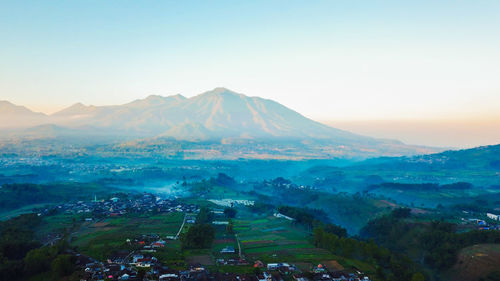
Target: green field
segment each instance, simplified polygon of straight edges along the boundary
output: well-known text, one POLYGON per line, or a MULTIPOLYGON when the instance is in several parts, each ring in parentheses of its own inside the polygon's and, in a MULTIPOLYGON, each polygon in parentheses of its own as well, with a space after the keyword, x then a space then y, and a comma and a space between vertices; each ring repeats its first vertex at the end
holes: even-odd
MULTIPOLYGON (((156 234, 165 240, 167 236, 174 236, 178 231, 183 221, 184 217, 183 213, 174 212, 174 213, 161 214, 152 216, 140 215, 131 215, 115 218, 111 218, 95 223, 86 223, 82 225, 78 231, 72 234, 72 245, 77 246, 82 253, 101 259, 106 258, 111 253, 120 249, 131 250, 135 248, 126 242, 127 239, 133 239, 139 237, 144 234, 156 234)), ((180 245, 178 241, 168 240, 166 248, 176 250, 180 249, 180 245)))
MULTIPOLYGON (((374 272, 373 266, 354 260, 346 259, 332 254, 325 250, 317 248, 313 245, 310 230, 285 219, 265 215, 260 217, 247 212, 244 208, 240 208, 237 217, 233 219, 234 227, 234 234, 227 233, 225 225, 215 226, 216 232, 214 243, 210 249, 190 250, 181 250, 180 240, 167 240, 166 236, 174 236, 182 224, 184 217, 184 213, 175 213, 144 215, 132 214, 91 222, 83 222, 82 215, 61 214, 45 217, 43 226, 38 232, 43 233, 49 233, 64 229, 71 231, 71 245, 76 247, 79 252, 104 261, 118 252, 128 252, 141 250, 141 246, 133 242, 128 244, 127 239, 139 239, 144 234, 156 234, 168 242, 164 248, 158 249, 154 254, 160 261, 173 268, 182 268, 189 264, 198 263, 204 264, 212 270, 224 272, 252 272, 253 261, 260 260, 265 263, 276 262, 285 262, 293 264, 304 270, 308 270, 319 263, 332 266, 332 269, 347 268, 356 268, 368 273, 374 272), (230 266, 226 265, 216 265, 215 260, 220 259, 238 259, 238 240, 241 246, 243 257, 248 261, 249 265, 230 266), (220 253, 221 249, 228 246, 235 248, 235 253, 224 254, 220 253)), ((182 231, 186 232, 189 228, 187 224, 182 231)))
POLYGON ((33 209, 54 205, 55 204, 44 203, 40 203, 38 204, 34 204, 23 206, 23 207, 12 210, 1 212, 0 213, 0 221, 4 221, 22 214, 31 213, 33 209))

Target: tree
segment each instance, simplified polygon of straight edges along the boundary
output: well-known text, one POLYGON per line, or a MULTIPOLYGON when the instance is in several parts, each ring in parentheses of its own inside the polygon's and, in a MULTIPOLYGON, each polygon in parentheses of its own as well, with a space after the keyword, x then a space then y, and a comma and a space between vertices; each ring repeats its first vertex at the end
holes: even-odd
POLYGON ((393 210, 391 215, 395 218, 398 219, 403 218, 407 218, 411 216, 411 209, 407 208, 398 208, 394 210, 393 210))
POLYGON ((234 231, 234 225, 232 221, 230 219, 229 222, 227 226, 226 227, 226 231, 228 234, 232 234, 234 231))
POLYGON ((215 185, 227 187, 230 187, 236 184, 235 180, 231 177, 223 173, 219 173, 217 177, 218 178, 212 179, 212 181, 215 185))
POLYGON ((424 276, 421 272, 417 272, 418 273, 414 273, 412 276, 412 277, 411 281, 425 281, 425 277, 424 276))
POLYGON ((212 211, 208 208, 206 207, 202 207, 196 218, 196 223, 200 224, 204 224, 211 223, 213 219, 213 215, 212 211))
POLYGON ((60 255, 58 256, 52 261, 51 266, 52 272, 59 277, 67 276, 71 274, 74 270, 74 263, 71 255, 63 254, 65 255, 60 255))
POLYGON ((224 209, 224 213, 227 218, 234 218, 236 216, 237 210, 234 208, 232 208, 228 207, 224 209))
POLYGON ((26 272, 30 274, 35 274, 43 272, 47 270, 51 264, 51 261, 58 255, 57 251, 55 247, 41 247, 43 248, 34 249, 27 253, 26 257, 24 258, 25 268, 26 272))
POLYGON ((344 228, 340 226, 332 224, 325 224, 324 229, 327 232, 332 233, 340 237, 347 237, 347 230, 344 228))
POLYGON ((195 224, 189 228, 187 232, 182 234, 180 238, 181 244, 182 249, 202 249, 211 247, 212 244, 215 237, 215 229, 211 225, 207 224, 195 224))

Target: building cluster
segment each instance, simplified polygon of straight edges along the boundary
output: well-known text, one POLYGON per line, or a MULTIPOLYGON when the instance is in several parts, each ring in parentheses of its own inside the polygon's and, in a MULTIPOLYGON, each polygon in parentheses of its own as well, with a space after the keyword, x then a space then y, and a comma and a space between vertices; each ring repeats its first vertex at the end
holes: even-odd
MULTIPOLYGON (((498 223, 500 216, 490 213, 486 213, 485 215, 486 219, 480 219, 476 217, 468 218, 466 218, 462 217, 461 219, 463 224, 467 225, 472 228, 480 230, 500 230, 500 224, 498 223)), ((469 212, 465 211, 462 212, 465 214, 469 214, 469 212)))
MULTIPOLYGON (((159 235, 155 234, 145 234, 133 239, 127 239, 126 242, 130 245, 136 245, 143 249, 141 250, 144 252, 152 252, 150 253, 156 252, 156 249, 164 248, 167 242, 161 239, 159 235)), ((170 239, 176 239, 176 237, 174 236, 168 236, 165 238, 170 239)))
POLYGON ((278 189, 289 189, 308 190, 313 190, 318 189, 313 186, 309 185, 299 185, 295 184, 288 180, 280 178, 279 178, 269 181, 263 181, 261 184, 263 189, 264 188, 271 189, 269 188, 278 189))
POLYGON ((252 200, 248 200, 230 199, 209 199, 206 201, 209 201, 217 205, 225 207, 233 207, 237 205, 249 206, 253 206, 255 203, 256 202, 252 200))
POLYGON ((498 221, 500 220, 500 215, 498 215, 491 213, 486 213, 486 216, 490 219, 498 221))
POLYGON ((149 213, 153 212, 162 213, 174 212, 195 213, 199 211, 198 206, 191 204, 184 204, 175 199, 163 199, 147 192, 140 194, 123 194, 119 197, 114 197, 107 199, 98 200, 96 195, 90 202, 81 201, 62 204, 48 208, 35 209, 39 216, 56 213, 58 212, 72 214, 80 214, 84 217, 86 221, 91 221, 107 217, 115 217, 131 213, 149 213))
POLYGON ((213 280, 242 281, 246 280, 251 281, 280 281, 284 280, 311 281, 370 281, 369 277, 358 271, 353 272, 339 271, 330 271, 324 266, 320 264, 311 269, 309 272, 303 272, 293 265, 288 263, 270 263, 266 265, 260 261, 256 261, 254 265, 255 272, 250 274, 211 272, 205 267, 199 264, 195 264, 188 266, 184 269, 180 269, 176 270, 163 265, 155 258, 144 254, 124 253, 122 257, 116 257, 104 263, 83 255, 77 254, 77 264, 83 271, 83 278, 88 281, 101 280, 162 281, 194 281, 213 280))

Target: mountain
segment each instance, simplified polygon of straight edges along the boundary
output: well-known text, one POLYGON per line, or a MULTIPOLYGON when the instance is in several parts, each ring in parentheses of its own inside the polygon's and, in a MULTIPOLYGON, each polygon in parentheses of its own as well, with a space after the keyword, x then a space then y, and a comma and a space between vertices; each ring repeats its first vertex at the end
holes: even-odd
POLYGON ((37 113, 30 110, 23 106, 18 106, 11 103, 7 101, 0 101, 0 128, 15 128, 31 126, 41 124, 46 121, 47 116, 42 113, 37 113))
MULTIPOLYGON (((253 142, 267 142, 266 150, 277 150, 277 143, 293 143, 293 149, 304 151, 315 149, 315 155, 362 155, 370 156, 385 155, 411 155, 432 152, 436 149, 406 145, 396 140, 382 140, 358 135, 331 127, 312 120, 274 101, 257 97, 251 97, 231 91, 225 88, 218 88, 190 98, 179 95, 165 97, 154 95, 122 105, 102 106, 89 106, 78 103, 49 116, 35 115, 38 119, 31 125, 53 124, 51 135, 69 134, 78 135, 107 134, 115 136, 132 136, 143 139, 148 138, 161 142, 165 139, 181 141, 213 142, 236 145, 248 145, 253 142)), ((283 147, 280 151, 285 151, 291 147, 283 147)), ((29 133, 41 132, 39 128, 29 133)), ((25 109, 26 115, 31 111, 25 109)), ((253 153, 251 148, 248 153, 253 153)))
POLYGON ((142 135, 172 137, 178 139, 192 139, 193 134, 200 138, 207 139, 238 138, 256 139, 265 138, 329 139, 341 143, 347 141, 372 143, 379 142, 374 139, 357 135, 327 126, 309 119, 290 109, 274 101, 255 97, 250 97, 236 93, 224 88, 218 88, 188 99, 180 95, 166 97, 156 96, 150 96, 145 99, 118 106, 86 106, 79 103, 54 114, 49 118, 53 123, 71 127, 90 125, 95 127, 108 128, 125 132, 135 132, 142 135))

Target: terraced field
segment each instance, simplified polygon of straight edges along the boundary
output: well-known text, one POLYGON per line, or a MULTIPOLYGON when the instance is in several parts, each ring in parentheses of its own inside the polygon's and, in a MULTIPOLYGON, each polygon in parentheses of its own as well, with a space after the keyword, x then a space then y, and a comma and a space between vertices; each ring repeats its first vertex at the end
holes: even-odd
POLYGON ((235 220, 235 232, 237 232, 242 246, 243 254, 248 260, 260 260, 265 263, 276 262, 286 262, 296 264, 301 270, 310 270, 311 267, 316 266, 320 263, 333 270, 339 270, 343 268, 356 268, 366 272, 375 272, 374 266, 355 260, 346 259, 332 254, 326 250, 315 247, 311 242, 311 234, 303 227, 285 219, 270 216, 260 219, 245 219, 235 220))
POLYGON ((308 242, 310 234, 299 226, 295 226, 289 221, 284 219, 272 217, 266 217, 266 218, 255 220, 239 220, 235 221, 235 231, 238 233, 244 254, 250 254, 271 252, 275 252, 288 249, 301 248, 309 248, 314 247, 308 242))

